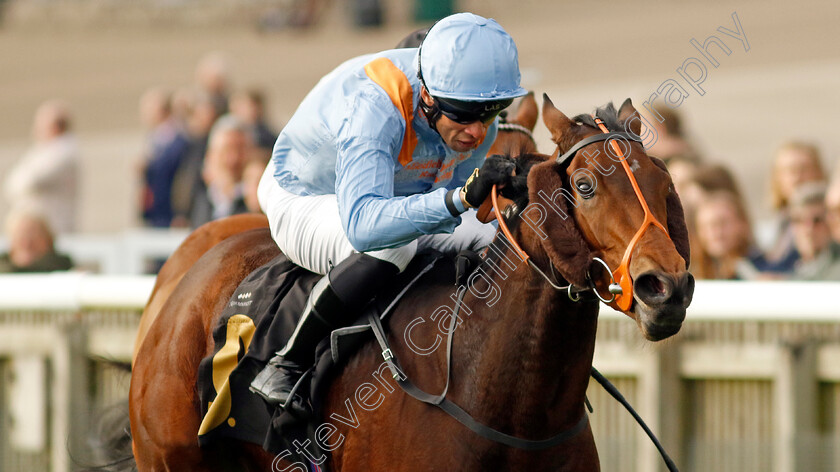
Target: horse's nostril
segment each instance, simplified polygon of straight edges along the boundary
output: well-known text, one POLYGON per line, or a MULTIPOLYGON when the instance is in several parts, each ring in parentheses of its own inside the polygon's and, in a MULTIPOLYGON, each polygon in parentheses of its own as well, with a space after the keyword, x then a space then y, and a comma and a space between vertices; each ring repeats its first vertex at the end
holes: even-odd
POLYGON ((661 303, 665 301, 670 297, 671 287, 667 282, 660 277, 652 273, 640 275, 635 281, 634 286, 636 293, 643 301, 649 304, 654 303, 661 303))
POLYGON ((646 285, 647 285, 650 292, 656 294, 664 294, 665 290, 664 286, 661 282, 657 277, 648 277, 645 281, 646 285))

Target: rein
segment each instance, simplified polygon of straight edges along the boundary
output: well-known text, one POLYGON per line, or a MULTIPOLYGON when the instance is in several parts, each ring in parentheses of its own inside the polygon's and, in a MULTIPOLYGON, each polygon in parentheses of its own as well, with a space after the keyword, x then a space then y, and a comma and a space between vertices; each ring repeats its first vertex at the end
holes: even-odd
MULTIPOLYGON (((452 349, 457 318, 467 290, 461 290, 457 297, 447 332, 446 373, 446 382, 442 392, 437 395, 430 394, 417 387, 403 372, 395 355, 391 349, 381 319, 387 316, 401 298, 437 262, 437 258, 425 268, 406 286, 380 315, 369 311, 368 316, 369 324, 381 349, 382 356, 396 382, 405 393, 417 400, 440 409, 481 437, 507 446, 530 451, 547 449, 572 439, 583 431, 589 422, 586 410, 575 425, 547 439, 535 440, 520 438, 499 431, 481 423, 456 404, 446 398, 451 381, 452 349)), ((661 455, 670 472, 678 472, 677 468, 655 435, 615 386, 592 366, 590 374, 608 393, 626 408, 650 438, 661 455)), ((591 407, 585 398, 586 405, 591 413, 591 407)))
MULTIPOLYGON (((576 302, 581 300, 580 293, 590 290, 590 288, 585 288, 577 287, 570 283, 570 284, 563 286, 558 285, 532 261, 530 257, 519 245, 513 237, 505 221, 504 217, 496 217, 500 230, 510 243, 512 249, 518 256, 522 260, 527 262, 531 268, 544 278, 549 285, 556 290, 561 291, 565 290, 572 301, 576 302)), ((502 215, 498 201, 498 192, 495 184, 491 190, 491 200, 493 210, 497 216, 502 215)), ((596 296, 603 301, 605 301, 597 292, 593 287, 592 289, 596 296)), ((600 262, 605 264, 602 260, 596 258, 600 262)))
POLYGON ((430 394, 417 387, 403 372, 389 344, 381 319, 393 306, 388 307, 383 314, 378 316, 373 313, 369 313, 368 317, 370 325, 382 350, 382 355, 391 372, 394 379, 406 394, 422 402, 439 408, 475 433, 483 438, 511 447, 530 451, 547 449, 558 445, 580 434, 588 424, 588 416, 585 411, 578 422, 573 426, 549 438, 540 440, 533 440, 516 437, 497 430, 481 423, 455 403, 446 398, 450 386, 452 359, 452 350, 454 334, 459 313, 466 290, 461 290, 457 298, 456 303, 447 332, 446 373, 446 383, 442 392, 437 395, 430 394))
MULTIPOLYGON (((613 272, 605 261, 597 257, 593 259, 605 267, 610 275, 611 281, 608 289, 611 295, 609 299, 605 298, 599 293, 591 279, 589 288, 575 287, 571 284, 564 286, 558 286, 531 260, 529 255, 522 249, 513 237, 502 215, 498 201, 497 187, 494 185, 491 191, 491 202, 501 231, 511 244, 513 251, 534 270, 539 274, 556 290, 566 290, 570 299, 574 301, 579 301, 581 297, 577 293, 591 290, 597 298, 606 304, 616 303, 623 311, 629 309, 632 303, 632 280, 629 275, 629 259, 633 249, 646 228, 650 224, 649 216, 657 226, 662 227, 652 215, 629 166, 624 158, 620 160, 645 211, 646 219, 639 231, 635 235, 625 253, 622 263, 617 270, 613 272)), ((580 141, 562 155, 556 158, 556 162, 561 165, 566 164, 584 147, 597 142, 610 141, 618 155, 624 157, 615 140, 620 138, 641 142, 639 138, 625 132, 609 132, 600 119, 596 118, 597 122, 604 133, 591 136, 580 141)))

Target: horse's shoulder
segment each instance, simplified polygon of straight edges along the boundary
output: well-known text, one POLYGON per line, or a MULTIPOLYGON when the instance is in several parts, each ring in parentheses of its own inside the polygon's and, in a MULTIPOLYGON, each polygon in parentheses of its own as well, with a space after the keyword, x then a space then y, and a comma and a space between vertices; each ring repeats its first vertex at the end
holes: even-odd
POLYGON ((279 254, 279 250, 273 241, 267 228, 255 228, 238 232, 226 238, 202 254, 187 271, 162 306, 155 322, 157 330, 167 330, 166 326, 199 327, 207 334, 233 292, 242 280, 255 269, 271 260, 279 254))
POLYGON ((253 229, 269 227, 265 215, 252 213, 236 215, 226 218, 210 222, 198 228, 189 235, 169 258, 158 274, 150 297, 139 324, 135 344, 135 350, 132 358, 136 359, 138 351, 142 345, 149 330, 156 321, 163 307, 182 280, 185 275, 196 263, 198 259, 221 242, 231 237, 253 229))

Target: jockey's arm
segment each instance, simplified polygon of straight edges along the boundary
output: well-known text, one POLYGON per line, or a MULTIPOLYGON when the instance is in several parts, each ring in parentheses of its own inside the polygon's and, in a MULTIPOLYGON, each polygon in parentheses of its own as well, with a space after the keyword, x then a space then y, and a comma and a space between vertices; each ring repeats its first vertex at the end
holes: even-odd
POLYGON ((376 97, 363 96, 353 102, 353 116, 343 126, 337 140, 336 183, 335 187, 342 224, 349 241, 356 250, 363 252, 404 245, 424 234, 451 233, 462 219, 452 215, 446 205, 447 188, 440 188, 427 193, 404 196, 394 196, 394 173, 397 165, 396 158, 404 135, 405 123, 396 113, 383 113, 383 110, 393 109, 393 105, 376 106, 376 97))
POLYGON ((337 198, 342 224, 350 242, 356 250, 363 252, 404 245, 424 234, 451 233, 460 222, 460 217, 454 217, 447 208, 445 201, 447 189, 440 188, 428 193, 405 196, 394 196, 394 160, 390 153, 377 147, 377 143, 365 138, 355 138, 339 151, 336 185, 337 198))

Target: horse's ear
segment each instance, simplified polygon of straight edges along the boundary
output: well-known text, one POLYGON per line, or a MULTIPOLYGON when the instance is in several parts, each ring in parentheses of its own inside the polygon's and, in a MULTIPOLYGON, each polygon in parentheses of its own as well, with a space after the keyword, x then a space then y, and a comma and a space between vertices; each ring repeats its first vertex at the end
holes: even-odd
POLYGON ((629 130, 637 136, 641 136, 641 119, 631 119, 633 116, 639 114, 633 105, 630 98, 627 98, 620 107, 618 114, 619 120, 623 123, 627 123, 629 119, 629 130))
POLYGON ((533 229, 552 264, 567 281, 581 287, 587 286, 587 271, 591 261, 591 252, 577 226, 573 215, 569 210, 562 190, 563 186, 562 167, 552 160, 535 165, 530 171, 528 177, 529 205, 522 213, 523 221, 533 229))
MULTIPOLYGON (((669 189, 669 192, 666 198, 667 224, 669 235, 674 244, 677 251, 685 261, 686 265, 686 269, 688 269, 690 260, 690 251, 689 236, 685 219, 684 210, 679 197, 672 182, 669 189)), ((654 164, 666 172, 668 172, 666 165, 663 161, 655 157, 650 157, 654 164)))
POLYGON ((551 133, 552 139, 555 144, 559 144, 562 138, 574 124, 569 118, 554 106, 548 95, 544 93, 543 98, 544 100, 542 114, 543 112, 543 121, 551 133))
POLYGON ((539 112, 537 103, 533 92, 529 92, 526 96, 522 98, 518 107, 515 122, 533 131, 537 121, 539 112))

